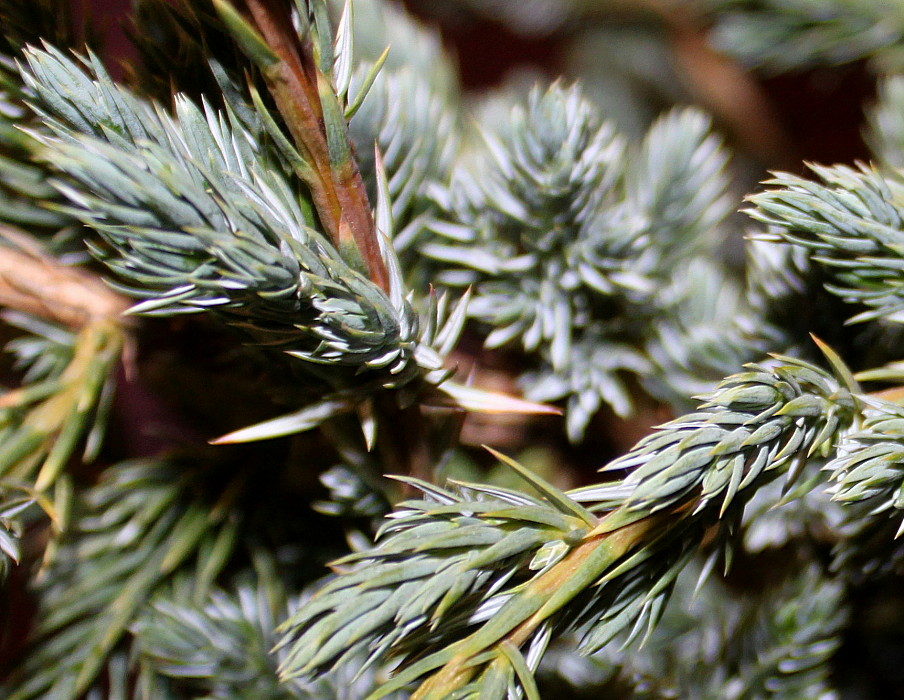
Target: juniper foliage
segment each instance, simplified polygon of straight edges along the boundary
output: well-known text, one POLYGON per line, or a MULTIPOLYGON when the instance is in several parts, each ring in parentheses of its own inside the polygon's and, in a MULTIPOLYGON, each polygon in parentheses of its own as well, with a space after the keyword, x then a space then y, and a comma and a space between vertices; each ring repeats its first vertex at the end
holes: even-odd
POLYGON ((904 26, 904 20, 899 9, 883 8, 876 4, 857 0, 832 0, 816 3, 805 0, 780 1, 772 0, 714 0, 708 4, 718 13, 714 36, 716 45, 749 63, 774 72, 799 69, 821 64, 845 63, 864 58, 873 58, 884 71, 900 70, 900 43, 904 26))
MULTIPOLYGON (((0 405, 0 573, 5 610, 27 597, 34 611, 13 613, 0 622, 3 697, 108 700, 207 698, 531 698, 608 693, 610 697, 842 698, 841 656, 871 587, 898 581, 904 552, 897 543, 904 506, 904 368, 899 350, 904 309, 901 78, 885 76, 866 122, 875 164, 812 166, 809 176, 778 173, 748 200, 746 225, 734 213, 742 204, 732 157, 703 108, 676 106, 627 128, 599 105, 590 85, 561 80, 497 94, 492 108, 507 115, 481 125, 436 34, 383 0, 139 0, 133 34, 138 56, 123 78, 114 78, 91 34, 70 21, 67 3, 0 1, 2 86, 0 113, 0 294, 8 356, 0 405), (746 275, 724 260, 746 229, 746 275), (481 439, 519 451, 526 464, 474 445, 481 439), (633 421, 644 422, 645 437, 625 439, 633 421)), ((894 15, 879 21, 870 3, 833 2, 817 17, 812 3, 714 3, 715 39, 772 70, 873 56, 886 71, 901 47, 894 15)), ((546 28, 565 26, 582 8, 553 1, 546 28)))

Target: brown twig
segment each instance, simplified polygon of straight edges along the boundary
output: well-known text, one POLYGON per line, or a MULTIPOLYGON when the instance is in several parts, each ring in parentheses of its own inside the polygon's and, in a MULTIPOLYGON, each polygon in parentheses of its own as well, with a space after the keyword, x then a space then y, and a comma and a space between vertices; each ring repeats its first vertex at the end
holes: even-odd
POLYGON ((129 301, 113 291, 98 278, 83 269, 65 266, 42 253, 28 237, 12 229, 0 227, 0 236, 13 243, 16 247, 0 245, 0 306, 33 314, 75 329, 80 329, 93 320, 118 318, 128 309, 129 301))

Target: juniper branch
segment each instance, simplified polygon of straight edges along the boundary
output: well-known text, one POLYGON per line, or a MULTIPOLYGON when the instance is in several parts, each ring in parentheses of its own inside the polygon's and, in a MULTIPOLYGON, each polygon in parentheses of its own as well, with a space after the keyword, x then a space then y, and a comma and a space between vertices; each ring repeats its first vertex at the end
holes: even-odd
POLYGON ((875 58, 877 63, 887 69, 900 65, 900 56, 897 48, 904 33, 904 18, 899 9, 881 8, 874 3, 858 0, 828 0, 816 3, 805 0, 716 0, 709 4, 718 11, 713 41, 720 50, 736 56, 745 63, 776 72, 806 68, 816 65, 845 63, 866 57, 875 58))
MULTIPOLYGON (((467 318, 467 296, 408 293, 390 237, 413 259, 425 251, 432 259, 404 273, 475 291, 471 315, 493 345, 516 343, 524 353, 519 371, 534 398, 569 403, 568 430, 575 441, 605 404, 627 415, 636 384, 676 405, 747 359, 763 330, 717 260, 714 233, 727 226, 726 152, 694 109, 669 113, 633 145, 603 120, 577 87, 534 91, 511 125, 462 153, 453 114, 454 82, 432 39, 389 55, 384 73, 355 64, 354 39, 367 29, 346 13, 334 35, 324 0, 145 0, 147 11, 167 16, 203 86, 173 77, 191 92, 170 98, 169 70, 157 52, 159 104, 112 81, 94 56, 75 59, 47 46, 22 56, 30 108, 0 126, 27 125, 16 159, 30 155, 36 142, 41 165, 17 170, 0 160, 0 182, 34 215, 47 197, 46 169, 68 203, 37 227, 75 218, 92 228, 87 246, 116 276, 115 286, 139 299, 133 313, 164 316, 203 312, 244 332, 266 358, 293 355, 284 368, 292 400, 310 401, 291 414, 231 434, 229 440, 279 436, 319 427, 339 457, 314 438, 291 441, 319 465, 343 463, 323 476, 337 527, 358 527, 387 507, 380 470, 415 471, 426 479, 402 479, 410 495, 385 522, 376 541, 335 562, 336 573, 312 597, 284 588, 272 570, 248 573, 236 544, 291 519, 273 511, 270 487, 291 489, 290 500, 316 478, 301 457, 263 475, 258 447, 235 476, 197 461, 118 464, 94 488, 79 484, 66 468, 80 443, 95 452, 112 391, 112 374, 127 338, 119 295, 101 292, 91 277, 15 249, 0 249, 0 299, 24 312, 3 318, 28 332, 12 344, 25 384, 0 398, 0 570, 19 558, 18 537, 38 505, 56 519, 36 594, 39 627, 24 661, 6 688, 15 698, 173 699, 194 693, 216 698, 407 695, 415 698, 538 696, 534 673, 552 638, 577 638, 581 654, 656 636, 658 621, 681 574, 705 558, 701 578, 751 540, 774 542, 746 526, 778 524, 761 511, 793 497, 809 524, 829 458, 836 483, 836 504, 852 512, 834 564, 848 574, 850 551, 864 543, 869 573, 896 563, 886 512, 899 510, 900 409, 862 397, 829 352, 839 377, 781 355, 724 380, 696 410, 668 423, 606 467, 618 480, 564 493, 515 465, 534 494, 477 483, 428 484, 464 407, 506 411, 528 405, 450 383, 444 362, 467 318), (315 378, 292 389, 295 367, 315 378), (251 534, 239 531, 243 515, 257 519, 251 534)), ((834 282, 834 293, 868 306, 867 319, 900 321, 900 182, 889 154, 882 169, 818 169, 819 183, 782 176, 756 214, 795 246, 771 268, 754 271, 770 304, 790 288, 804 290, 822 264, 834 282)), ((712 665, 708 696, 808 695, 826 691, 826 659, 837 643, 841 586, 810 569, 791 585, 792 604, 768 596, 768 611, 732 622, 712 665)), ((386 34, 407 36, 412 27, 360 0, 385 21, 367 60, 381 66, 386 34)), ((293 552, 311 540, 309 533, 290 539, 293 552)), ((793 342, 768 327, 769 343, 793 342)))
POLYGON ((714 525, 716 541, 725 543, 752 492, 784 473, 791 484, 808 456, 831 453, 838 434, 848 429, 857 413, 855 398, 831 376, 806 363, 784 358, 774 367, 751 365, 749 371, 727 378, 697 411, 667 424, 605 469, 629 469, 629 475, 616 485, 590 487, 564 495, 532 477, 547 498, 539 500, 493 488, 466 484, 449 491, 418 483, 428 500, 402 503, 385 526, 376 547, 336 563, 342 573, 288 621, 284 643, 290 647, 281 671, 288 677, 305 676, 336 664, 348 654, 366 652, 374 659, 387 655, 403 662, 395 678, 371 697, 418 683, 417 698, 477 695, 500 698, 520 687, 531 695, 531 675, 552 631, 580 630, 582 651, 590 653, 606 645, 621 630, 632 629, 636 635, 655 623, 673 582, 714 525), (578 503, 595 501, 605 514, 598 517, 578 503))
MULTIPOLYGON (((654 364, 645 351, 654 319, 685 313, 704 305, 701 286, 669 284, 675 264, 688 265, 698 257, 713 257, 713 237, 729 213, 725 168, 727 157, 704 115, 694 110, 675 111, 656 121, 643 143, 631 148, 611 124, 601 120, 578 86, 569 88, 556 84, 544 92, 533 90, 524 109, 514 108, 511 129, 487 137, 492 157, 476 158, 437 200, 450 220, 430 224, 436 236, 420 248, 443 265, 436 278, 449 285, 473 285, 470 315, 488 326, 487 347, 517 344, 533 356, 535 366, 522 378, 527 396, 536 401, 566 400, 569 436, 576 442, 603 403, 624 417, 632 412, 628 377, 649 375, 654 364)), ((706 389, 723 376, 726 365, 715 354, 695 353, 690 340, 674 352, 696 354, 706 389)), ((750 359, 741 348, 750 345, 740 332, 719 349, 735 362, 750 359)), ((688 383, 683 370, 672 363, 674 381, 688 383)), ((729 296, 731 283, 724 277, 717 284, 729 296)), ((672 333, 672 340, 691 337, 672 333)))
POLYGON ((224 0, 214 0, 214 4, 226 24, 231 27, 245 50, 258 65, 282 117, 306 166, 303 173, 322 224, 336 247, 351 261, 360 260, 371 279, 381 289, 388 291, 390 283, 382 256, 364 184, 350 150, 344 113, 331 82, 334 65, 332 36, 324 36, 326 8, 325 0, 313 0, 303 3, 295 17, 310 32, 310 36, 300 35, 293 29, 292 15, 285 4, 271 0, 243 0, 242 5, 252 19, 254 26, 241 23, 224 0))
POLYGON ((904 501, 900 495, 901 461, 904 456, 898 442, 904 428, 904 411, 899 405, 873 399, 873 409, 868 414, 860 430, 846 437, 839 447, 839 456, 825 467, 837 483, 834 499, 849 503, 865 503, 867 511, 875 516, 893 509, 904 510, 904 501))
POLYGON ((16 685, 7 689, 7 697, 19 699, 52 696, 77 698, 92 686, 148 597, 193 558, 198 558, 193 587, 202 599, 233 551, 238 522, 233 511, 235 484, 210 500, 202 494, 191 494, 191 482, 198 476, 171 462, 134 462, 117 465, 108 469, 100 483, 85 495, 84 512, 44 576, 40 592, 41 621, 34 634, 33 647, 16 674, 16 685))
POLYGON ((285 348, 305 359, 361 367, 386 368, 397 375, 412 359, 417 337, 417 320, 407 301, 398 295, 399 279, 392 299, 344 263, 330 244, 314 230, 282 176, 259 161, 256 143, 227 116, 177 98, 175 119, 114 84, 94 59, 85 59, 81 68, 55 50, 28 53, 29 69, 23 75, 55 136, 41 135, 45 157, 92 194, 88 196, 62 183, 60 188, 74 203, 73 212, 101 233, 109 248, 95 246, 96 253, 128 283, 118 287, 145 300, 132 311, 150 314, 190 313, 210 309, 247 331, 256 342, 285 348))
POLYGON ((778 188, 748 198, 757 208, 747 211, 752 217, 773 226, 785 240, 804 246, 811 251, 811 258, 827 269, 832 279, 827 289, 848 302, 866 305, 868 309, 852 317, 851 322, 881 318, 890 321, 899 321, 904 302, 897 273, 901 266, 898 245, 904 223, 898 203, 903 184, 896 177, 865 166, 855 169, 845 166, 828 167, 811 165, 818 181, 782 174, 767 183, 778 188))
POLYGON ((856 583, 901 569, 903 555, 900 546, 892 544, 902 531, 901 520, 897 517, 904 506, 901 496, 902 484, 902 453, 900 445, 901 432, 904 427, 904 415, 900 406, 877 397, 871 397, 862 426, 840 442, 837 456, 824 467, 834 483, 831 489, 832 499, 842 505, 844 517, 838 528, 841 537, 834 551, 834 567, 856 583))

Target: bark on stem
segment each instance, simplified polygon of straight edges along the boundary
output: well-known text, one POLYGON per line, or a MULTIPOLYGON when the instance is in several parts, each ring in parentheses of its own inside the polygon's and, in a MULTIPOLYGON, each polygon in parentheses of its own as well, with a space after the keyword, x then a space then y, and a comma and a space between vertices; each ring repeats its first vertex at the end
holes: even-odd
POLYGON ((341 252, 357 251, 370 279, 386 292, 389 288, 388 275, 382 258, 366 189, 356 162, 352 157, 337 165, 331 162, 317 80, 323 78, 313 59, 311 42, 304 42, 294 30, 288 6, 280 0, 244 0, 244 4, 261 36, 279 60, 263 72, 268 88, 300 153, 313 169, 313 178, 308 183, 314 204, 323 225, 341 252))
MULTIPOLYGON (((65 266, 52 259, 33 252, 0 245, 0 306, 32 314, 74 329, 80 329, 92 321, 102 318, 119 318, 129 307, 129 301, 113 291, 99 279, 85 270, 65 266)), ((8 239, 22 237, 18 234, 0 228, 0 235, 8 239)))

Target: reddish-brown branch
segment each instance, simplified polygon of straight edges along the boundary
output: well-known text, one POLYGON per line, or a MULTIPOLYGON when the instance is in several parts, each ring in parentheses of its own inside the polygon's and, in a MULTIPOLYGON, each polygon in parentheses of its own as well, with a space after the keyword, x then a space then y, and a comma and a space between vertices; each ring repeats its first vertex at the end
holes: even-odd
POLYGON ((308 183, 314 204, 322 224, 340 251, 357 250, 371 280, 384 290, 388 290, 388 275, 383 261, 365 186, 356 162, 351 157, 338 166, 331 161, 318 88, 319 70, 314 62, 311 43, 299 38, 293 27, 287 5, 280 0, 244 0, 245 6, 261 36, 279 60, 264 72, 264 77, 278 109, 301 154, 313 169, 313 176, 308 183))

